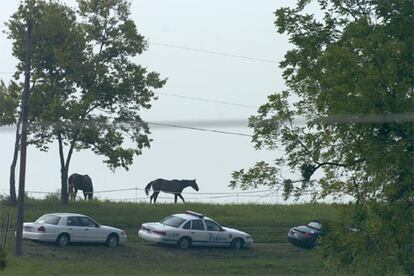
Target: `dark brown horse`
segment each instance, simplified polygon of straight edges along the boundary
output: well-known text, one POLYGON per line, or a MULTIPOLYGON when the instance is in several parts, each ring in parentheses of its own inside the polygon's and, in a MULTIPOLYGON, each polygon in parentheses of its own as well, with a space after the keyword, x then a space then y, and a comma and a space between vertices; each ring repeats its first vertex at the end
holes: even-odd
POLYGON ((183 202, 185 202, 183 197, 181 194, 184 188, 188 187, 189 186, 193 188, 194 190, 199 191, 199 189, 195 179, 193 180, 171 180, 157 179, 155 180, 150 182, 145 188, 145 192, 148 196, 151 188, 151 186, 153 190, 153 194, 150 197, 150 202, 151 204, 153 199, 155 204, 156 201, 158 196, 158 194, 162 191, 168 193, 173 193, 175 196, 175 204, 177 201, 177 197, 180 197, 183 202))
POLYGON ((68 186, 69 190, 69 194, 72 201, 76 199, 77 191, 82 189, 85 200, 87 199, 91 200, 93 197, 93 187, 91 178, 87 175, 81 175, 77 173, 75 173, 70 176, 68 180, 69 184, 68 186))

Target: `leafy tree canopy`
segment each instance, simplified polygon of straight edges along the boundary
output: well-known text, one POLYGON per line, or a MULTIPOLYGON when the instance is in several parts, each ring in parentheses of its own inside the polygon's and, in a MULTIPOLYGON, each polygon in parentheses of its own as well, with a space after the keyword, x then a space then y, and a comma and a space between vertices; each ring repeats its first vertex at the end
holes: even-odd
POLYGON ((12 83, 9 87, 2 81, 0 81, 0 126, 7 125, 12 125, 16 123, 17 112, 19 103, 19 96, 20 98, 19 90, 13 88, 12 83))
POLYGON ((62 194, 67 193, 65 185, 71 157, 74 150, 90 149, 95 153, 106 158, 104 162, 112 169, 119 167, 127 168, 132 164, 134 156, 142 153, 142 148, 150 146, 149 127, 140 117, 140 110, 151 108, 151 102, 154 98, 153 90, 162 87, 167 80, 161 80, 158 73, 149 71, 132 60, 134 56, 141 54, 146 48, 147 44, 144 37, 138 33, 135 23, 130 18, 130 4, 124 0, 79 0, 77 9, 71 8, 57 1, 32 0, 22 4, 8 22, 9 37, 13 42, 13 53, 18 59, 16 79, 23 73, 24 61, 26 22, 31 22, 33 29, 32 67, 31 74, 32 78, 30 102, 30 120, 32 124, 30 142, 43 150, 47 150, 51 142, 59 141, 62 178, 62 194), (66 157, 64 150, 67 146, 66 157))
MULTIPOLYGON (((404 244, 404 239, 412 241, 413 223, 405 221, 407 217, 413 218, 414 182, 413 69, 413 40, 414 34, 412 1, 383 0, 298 0, 296 8, 281 8, 275 12, 278 32, 287 34, 294 48, 287 52, 281 64, 288 89, 268 96, 268 102, 260 107, 257 115, 250 117, 249 124, 254 130, 253 142, 257 149, 284 149, 286 154, 275 158, 274 163, 259 162, 252 169, 235 171, 230 186, 246 189, 264 185, 283 190, 285 198, 292 196, 298 197, 309 194, 316 200, 331 196, 351 195, 358 206, 348 218, 364 230, 366 244, 375 243, 380 247, 359 245, 344 242, 342 247, 332 247, 330 253, 349 257, 347 264, 356 264, 361 256, 372 256, 372 263, 379 264, 382 257, 390 262, 377 267, 387 272, 402 266, 406 272, 413 271, 413 242, 404 244), (323 16, 306 13, 307 7, 312 2, 321 8, 323 16), (386 221, 391 216, 397 222, 398 230, 386 221), (347 254, 343 254, 338 248, 347 248, 347 254), (371 239, 369 235, 370 230, 376 233, 371 239)), ((359 267, 372 268, 367 257, 359 260, 359 267)), ((339 264, 343 265, 346 261, 338 256, 339 264)))

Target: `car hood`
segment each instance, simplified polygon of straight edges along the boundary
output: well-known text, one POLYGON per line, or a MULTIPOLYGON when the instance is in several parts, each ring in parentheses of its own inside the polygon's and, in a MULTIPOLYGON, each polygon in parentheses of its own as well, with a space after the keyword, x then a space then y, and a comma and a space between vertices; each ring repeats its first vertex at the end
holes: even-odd
POLYGON ((100 225, 101 228, 108 231, 120 232, 124 231, 118 228, 113 227, 104 225, 100 225))
POLYGON ((233 228, 225 227, 221 227, 225 230, 232 234, 240 236, 251 236, 247 233, 233 228))

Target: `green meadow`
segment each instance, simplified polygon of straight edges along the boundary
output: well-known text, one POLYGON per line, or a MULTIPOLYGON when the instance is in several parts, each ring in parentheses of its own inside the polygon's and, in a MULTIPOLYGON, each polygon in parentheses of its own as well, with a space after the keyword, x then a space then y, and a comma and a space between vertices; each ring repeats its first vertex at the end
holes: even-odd
MULTIPOLYGON (((112 249, 99 244, 72 244, 65 248, 60 248, 52 244, 24 241, 23 246, 24 257, 15 257, 14 252, 14 228, 10 229, 6 246, 8 263, 3 275, 328 275, 332 274, 324 269, 323 262, 318 256, 317 251, 304 249, 293 246, 287 240, 287 233, 290 227, 315 219, 334 219, 340 206, 323 204, 283 205, 224 205, 191 203, 181 204, 161 204, 153 205, 141 203, 120 203, 97 201, 88 202, 84 201, 71 203, 67 206, 61 206, 57 200, 26 200, 25 221, 33 221, 44 213, 61 212, 77 212, 93 217, 98 223, 114 226, 126 230, 128 237, 127 244, 112 249), (138 229, 143 222, 157 221, 170 214, 186 211, 191 210, 202 213, 214 219, 222 225, 236 228, 251 234, 255 242, 252 248, 237 251, 226 248, 210 248, 198 247, 183 250, 170 246, 158 245, 139 239, 137 235, 138 229)), ((7 206, 3 200, 1 207, 2 230, 9 212, 13 225, 16 215, 16 210, 7 206)))

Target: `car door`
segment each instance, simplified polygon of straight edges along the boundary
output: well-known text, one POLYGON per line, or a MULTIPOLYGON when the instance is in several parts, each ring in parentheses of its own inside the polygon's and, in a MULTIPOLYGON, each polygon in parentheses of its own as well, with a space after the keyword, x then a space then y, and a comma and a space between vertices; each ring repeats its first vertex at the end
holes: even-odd
POLYGON ((84 241, 84 230, 79 216, 69 216, 71 217, 67 217, 66 223, 67 227, 67 230, 70 235, 70 240, 73 242, 80 242, 84 241))
POLYGON ((97 223, 88 217, 80 217, 80 219, 83 229, 83 238, 85 242, 101 242, 105 241, 106 237, 104 232, 105 232, 97 223))
POLYGON ((197 245, 207 245, 209 241, 208 236, 208 234, 205 228, 205 226, 203 220, 199 219, 201 220, 196 219, 198 220, 192 220, 191 222, 191 226, 190 233, 192 240, 192 244, 197 245))
POLYGON ((229 234, 224 231, 223 231, 222 227, 213 221, 209 220, 204 220, 207 229, 208 239, 211 245, 219 246, 223 246, 228 245, 231 241, 230 242, 229 234))

